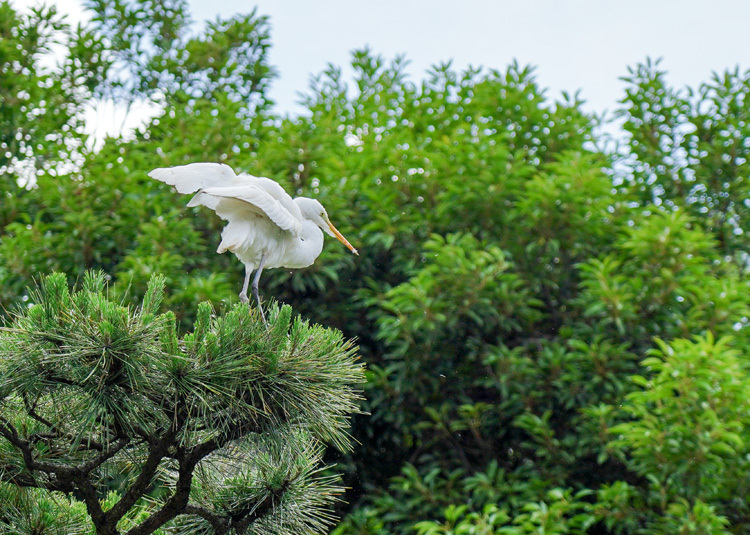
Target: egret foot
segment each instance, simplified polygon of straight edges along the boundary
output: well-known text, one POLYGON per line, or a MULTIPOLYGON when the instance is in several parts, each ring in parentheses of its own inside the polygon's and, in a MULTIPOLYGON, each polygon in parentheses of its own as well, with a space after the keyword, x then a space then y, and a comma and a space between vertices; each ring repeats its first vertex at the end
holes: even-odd
POLYGON ((261 299, 259 293, 257 285, 254 282, 252 287, 253 293, 257 303, 258 309, 260 311, 261 317, 264 323, 268 325, 264 312, 261 299))
POLYGON ((261 258, 254 277, 252 284, 252 291, 255 298, 258 304, 258 308, 261 314, 264 323, 268 325, 263 309, 262 302, 259 293, 259 283, 260 277, 266 260, 266 256, 264 253, 261 258))
POLYGON ((241 303, 248 303, 249 301, 247 294, 248 287, 250 278, 252 272, 251 268, 250 271, 245 265, 245 275, 243 285, 239 296, 241 303))

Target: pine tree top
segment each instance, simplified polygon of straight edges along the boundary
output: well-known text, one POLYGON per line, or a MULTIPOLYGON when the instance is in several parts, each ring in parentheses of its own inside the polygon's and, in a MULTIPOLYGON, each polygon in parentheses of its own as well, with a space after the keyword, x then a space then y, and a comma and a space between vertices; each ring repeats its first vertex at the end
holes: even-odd
POLYGON ((98 533, 120 533, 112 530, 136 506, 150 513, 127 534, 150 533, 176 518, 196 528, 196 523, 235 529, 257 522, 280 522, 292 532, 323 526, 329 517, 327 508, 337 491, 334 478, 317 476, 324 443, 349 449, 348 416, 357 413, 364 371, 356 356, 356 347, 338 332, 293 316, 290 306, 270 306, 267 327, 255 310, 240 304, 218 315, 208 304, 202 304, 192 332, 178 338, 174 313, 158 313, 163 296, 164 277, 154 276, 139 308, 112 301, 108 296, 103 273, 87 273, 79 290, 70 292, 64 274, 46 276, 32 297, 33 304, 17 312, 11 324, 0 332, 0 458, 3 480, 19 485, 81 495, 98 533), (118 495, 106 512, 99 497, 119 479, 118 495), (159 486, 169 490, 148 507, 139 500, 159 486))

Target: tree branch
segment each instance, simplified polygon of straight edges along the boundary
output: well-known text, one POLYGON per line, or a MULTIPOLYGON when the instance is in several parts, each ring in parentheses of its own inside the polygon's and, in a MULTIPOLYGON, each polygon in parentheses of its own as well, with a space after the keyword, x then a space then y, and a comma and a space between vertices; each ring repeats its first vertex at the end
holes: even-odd
POLYGON ((58 491, 66 493, 71 493, 76 489, 71 479, 60 479, 56 477, 45 481, 40 481, 36 479, 30 474, 26 472, 18 472, 12 475, 12 470, 0 469, 0 481, 4 481, 16 485, 20 487, 45 489, 51 491, 58 491))
POLYGON ((271 512, 277 503, 278 499, 282 493, 280 493, 278 497, 274 494, 267 497, 259 504, 244 514, 237 520, 232 522, 231 527, 238 533, 243 533, 255 522, 271 512))
POLYGON ((127 445, 130 443, 130 438, 122 436, 112 448, 104 451, 90 460, 76 467, 76 469, 81 471, 83 475, 87 475, 92 471, 100 466, 109 459, 113 457, 127 445))
POLYGON ((37 421, 50 428, 53 432, 57 432, 57 428, 53 423, 42 416, 36 412, 36 402, 33 404, 30 403, 26 394, 24 394, 23 397, 24 404, 29 415, 30 416, 37 421))
POLYGON ((285 485, 282 489, 265 497, 259 502, 247 507, 243 510, 225 516, 219 515, 206 508, 193 505, 188 505, 184 508, 183 513, 199 516, 209 522, 217 535, 222 535, 232 530, 239 534, 243 533, 255 522, 272 512, 282 496, 289 486, 285 485))
POLYGON ((102 510, 98 495, 94 486, 85 475, 79 475, 73 479, 78 491, 95 526, 97 526, 97 533, 99 533, 99 527, 105 525, 106 517, 106 513, 102 510))
POLYGON ((66 476, 70 478, 76 475, 69 466, 61 465, 38 461, 34 459, 31 447, 31 443, 27 440, 20 437, 16 429, 7 419, 0 417, 0 434, 21 452, 26 466, 31 471, 38 470, 44 472, 55 473, 59 476, 66 476))
POLYGON ((190 491, 192 486, 193 472, 201 457, 183 456, 178 460, 179 464, 178 479, 173 494, 158 511, 153 514, 140 524, 127 532, 127 535, 148 535, 163 525, 170 520, 183 513, 185 508, 188 504, 190 491))
POLYGON ((120 438, 113 448, 106 450, 80 465, 72 466, 50 462, 40 461, 34 458, 32 446, 36 442, 21 438, 12 424, 4 418, 0 418, 0 434, 5 438, 21 452, 26 466, 31 471, 37 470, 43 472, 53 474, 60 478, 68 478, 85 477, 93 470, 97 468, 124 448, 131 440, 126 437, 120 438))
MULTIPOLYGON (((170 520, 181 514, 185 514, 188 505, 194 470, 198 463, 209 454, 224 445, 230 439, 214 437, 186 451, 178 447, 178 453, 175 457, 179 464, 178 479, 173 494, 160 509, 139 525, 129 531, 127 535, 148 535, 170 520)), ((200 515, 214 526, 214 522, 227 522, 206 509, 193 507, 194 514, 205 513, 200 515), (203 515, 214 515, 209 518, 203 515)), ((217 533, 226 533, 228 527, 223 531, 217 531, 217 533)))
POLYGON ((202 459, 214 451, 222 447, 227 441, 215 437, 207 441, 197 445, 191 449, 186 454, 186 459, 190 462, 197 464, 202 459))
POLYGON ((140 473, 136 479, 113 507, 107 512, 108 520, 112 520, 116 524, 141 497, 149 486, 158 469, 162 459, 166 456, 171 439, 171 433, 167 433, 167 436, 163 440, 154 441, 150 444, 148 457, 143 465, 140 473))
MULTIPOLYGON (((184 400, 177 401, 171 426, 162 437, 156 439, 152 438, 148 439, 149 447, 149 454, 143 467, 135 481, 115 505, 107 513, 107 520, 115 525, 143 495, 150 485, 162 461, 169 453, 170 448, 175 446, 173 442, 182 428, 187 417, 184 400)), ((151 515, 142 525, 149 521, 155 515, 151 515)), ((154 530, 141 532, 147 534, 154 530)))
POLYGON ((16 428, 6 419, 0 416, 0 435, 1 435, 14 445, 19 446, 15 443, 20 439, 17 432, 16 428))
POLYGON ((192 505, 187 505, 184 509, 184 514, 199 516, 208 522, 212 527, 217 535, 224 535, 229 529, 229 522, 223 517, 214 513, 208 509, 203 507, 192 505))

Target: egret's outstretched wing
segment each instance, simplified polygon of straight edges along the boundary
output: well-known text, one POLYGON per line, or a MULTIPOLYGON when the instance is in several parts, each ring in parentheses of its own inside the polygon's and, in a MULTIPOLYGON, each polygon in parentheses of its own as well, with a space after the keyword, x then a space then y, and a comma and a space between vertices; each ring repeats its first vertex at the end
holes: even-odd
POLYGON ((244 205, 245 210, 253 211, 269 219, 280 228, 295 235, 300 235, 302 218, 301 213, 296 205, 280 186, 274 183, 286 198, 278 199, 265 188, 253 183, 260 179, 252 178, 240 186, 204 188, 198 195, 192 199, 188 206, 202 204, 213 208, 220 217, 229 220, 236 212, 236 204, 217 203, 213 207, 204 199, 198 199, 205 196, 230 200, 239 201, 244 205))
POLYGON ((227 186, 236 185, 240 179, 228 165, 216 163, 194 163, 186 165, 166 168, 158 168, 149 173, 150 177, 175 187, 179 193, 188 194, 208 187, 227 186))
POLYGON ((215 211, 223 219, 229 221, 235 218, 240 218, 249 211, 261 216, 266 217, 280 228, 295 235, 300 235, 302 215, 298 207, 280 185, 270 179, 243 174, 238 176, 228 165, 215 163, 194 163, 177 167, 155 169, 149 173, 150 177, 175 187, 178 192, 184 194, 198 192, 188 203, 188 207, 203 205, 215 211))

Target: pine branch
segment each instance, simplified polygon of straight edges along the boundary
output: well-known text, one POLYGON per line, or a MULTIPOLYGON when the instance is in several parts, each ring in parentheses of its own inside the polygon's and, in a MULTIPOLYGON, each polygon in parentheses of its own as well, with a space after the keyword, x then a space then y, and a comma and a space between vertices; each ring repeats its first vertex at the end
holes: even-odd
POLYGON ((75 486, 70 478, 62 480, 57 478, 50 479, 45 481, 40 481, 34 478, 31 474, 23 472, 12 475, 10 470, 0 468, 0 481, 11 483, 19 487, 45 489, 51 491, 57 491, 69 494, 75 491, 75 486))
POLYGON ((24 392, 23 398, 24 404, 26 408, 27 413, 35 420, 41 423, 49 428, 54 432, 56 431, 56 427, 53 423, 42 416, 36 412, 36 402, 33 404, 30 403, 26 394, 24 392))
POLYGON ((77 466, 71 466, 34 459, 33 446, 36 441, 21 438, 13 425, 7 419, 0 417, 0 434, 21 451, 26 467, 32 471, 39 471, 65 478, 86 477, 92 471, 99 467, 123 449, 131 440, 127 437, 120 438, 115 445, 89 460, 77 466))
POLYGON ((212 438, 190 449, 186 456, 187 461, 196 464, 205 457, 214 451, 224 446, 229 441, 229 437, 222 440, 218 438, 212 438))
POLYGON ((14 426, 4 418, 0 417, 0 434, 21 452, 26 467, 32 472, 36 470, 47 473, 53 473, 59 477, 68 478, 72 478, 77 475, 73 468, 69 466, 35 460, 33 454, 31 442, 20 437, 14 426))
POLYGON ((95 526, 97 526, 97 535, 113 535, 117 532, 106 527, 112 523, 106 522, 106 514, 103 510, 95 487, 88 479, 85 475, 79 475, 73 478, 76 488, 85 505, 88 512, 95 526))
POLYGON ((188 515, 193 515, 201 517, 209 523, 215 532, 215 535, 223 535, 230 530, 229 523, 226 518, 213 512, 207 508, 189 504, 184 508, 184 513, 188 515))
POLYGON ((162 507, 139 525, 127 532, 127 535, 148 535, 152 533, 157 529, 183 512, 188 503, 193 477, 193 473, 198 462, 202 457, 195 455, 182 456, 179 460, 178 479, 173 494, 166 501, 162 507))
POLYGON ((64 434, 57 432, 52 432, 50 433, 35 433, 29 436, 29 441, 34 444, 43 441, 48 441, 58 439, 65 439, 72 443, 79 442, 77 451, 81 452, 90 451, 97 451, 101 452, 108 451, 112 443, 103 444, 93 439, 86 437, 78 438, 69 432, 64 434))
POLYGON ((90 460, 76 467, 76 470, 80 471, 81 475, 87 476, 94 470, 98 468, 108 460, 112 458, 131 442, 130 437, 122 437, 115 443, 114 447, 103 452, 90 460))
MULTIPOLYGON (((31 418, 50 429, 50 433, 35 433, 29 436, 29 441, 33 444, 44 440, 65 439, 73 443, 79 443, 78 451, 94 450, 102 452, 110 451, 111 443, 102 443, 90 437, 77 437, 70 433, 61 433, 57 425, 40 414, 36 410, 37 402, 31 403, 25 393, 23 399, 26 412, 31 418)), ((122 439, 124 436, 121 426, 112 425, 112 430, 115 434, 115 438, 122 439)))
POLYGON ((247 508, 246 511, 234 516, 236 517, 231 524, 231 528, 238 533, 244 533, 252 524, 273 511, 276 505, 280 502, 282 497, 288 486, 284 484, 284 488, 266 497, 260 504, 256 504, 251 508, 247 508))
POLYGON ((280 501, 284 491, 280 491, 265 497, 261 502, 247 507, 242 511, 236 512, 228 516, 220 515, 204 507, 189 504, 184 509, 184 514, 195 515, 200 517, 207 521, 212 527, 217 535, 223 535, 232 530, 240 534, 245 533, 252 524, 271 513, 280 501))
POLYGON ((152 440, 149 446, 149 453, 147 458, 141 468, 141 471, 136 479, 113 507, 107 512, 108 520, 117 523, 143 495, 149 487, 160 466, 161 462, 167 455, 170 446, 177 432, 174 428, 167 433, 165 437, 159 440, 152 440))

